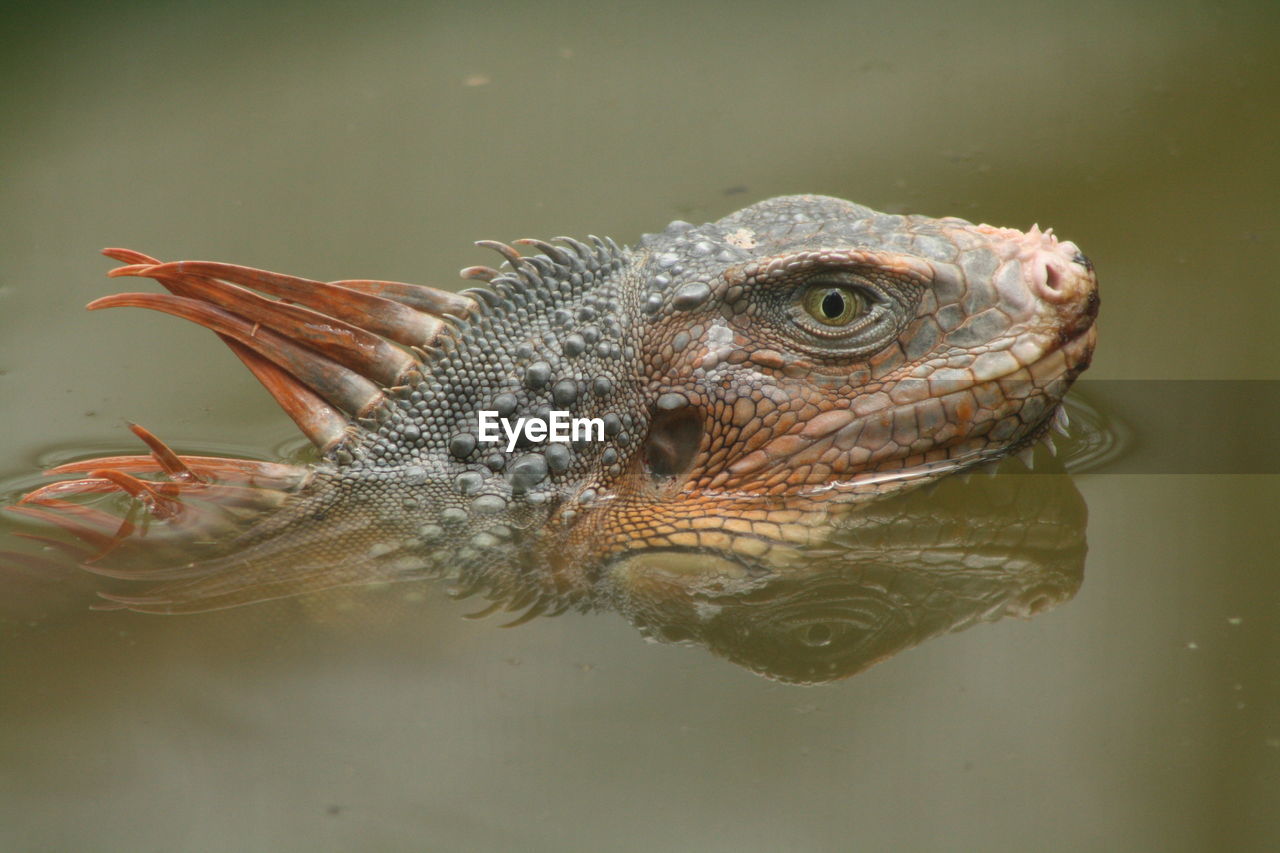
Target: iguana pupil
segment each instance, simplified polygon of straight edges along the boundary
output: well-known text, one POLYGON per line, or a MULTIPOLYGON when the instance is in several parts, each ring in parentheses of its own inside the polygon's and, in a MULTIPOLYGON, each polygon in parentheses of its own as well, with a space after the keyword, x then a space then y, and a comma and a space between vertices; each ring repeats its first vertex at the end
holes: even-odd
POLYGON ((828 318, 834 320, 840 317, 845 312, 845 297, 837 290, 830 290, 823 300, 822 305, 824 313, 828 318))

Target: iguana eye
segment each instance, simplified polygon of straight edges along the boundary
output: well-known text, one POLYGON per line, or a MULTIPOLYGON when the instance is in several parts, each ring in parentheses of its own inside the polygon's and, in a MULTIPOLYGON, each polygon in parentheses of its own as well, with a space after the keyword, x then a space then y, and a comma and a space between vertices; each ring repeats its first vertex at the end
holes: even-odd
POLYGON ((814 319, 826 326, 841 327, 848 325, 865 314, 868 306, 865 298, 855 288, 826 284, 816 284, 806 288, 801 297, 804 310, 814 319))
MULTIPOLYGON (((886 347, 897 337, 916 314, 916 306, 925 288, 923 283, 914 278, 871 266, 851 268, 834 267, 826 263, 813 264, 808 270, 802 264, 813 260, 801 255, 785 272, 777 274, 778 285, 750 290, 748 295, 760 303, 758 314, 763 315, 784 346, 821 358, 846 359, 866 357, 886 347)), ((788 265, 772 262, 774 267, 788 265)))

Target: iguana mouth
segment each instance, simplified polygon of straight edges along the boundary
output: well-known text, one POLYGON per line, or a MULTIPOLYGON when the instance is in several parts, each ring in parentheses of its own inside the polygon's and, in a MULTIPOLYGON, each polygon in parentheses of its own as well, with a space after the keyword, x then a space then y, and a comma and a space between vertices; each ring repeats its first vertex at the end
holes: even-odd
MULTIPOLYGON (((1035 361, 1004 374, 968 383, 954 380, 925 380, 930 386, 929 399, 934 400, 962 394, 989 396, 999 395, 1005 402, 1023 395, 1043 408, 1043 413, 1016 431, 1003 436, 995 443, 983 443, 961 428, 955 438, 946 438, 922 452, 887 458, 852 476, 834 479, 824 484, 796 489, 791 492, 793 496, 810 498, 848 494, 856 496, 871 486, 932 480, 949 473, 993 462, 1043 441, 1053 450, 1050 431, 1055 424, 1065 433, 1064 416, 1061 411, 1062 399, 1077 376, 1088 367, 1096 343, 1097 331, 1091 320, 1063 343, 1056 342, 1035 361)), ((915 411, 910 404, 885 410, 880 417, 890 420, 902 413, 915 411)), ((971 421, 973 415, 961 409, 958 414, 971 421)), ((1025 410, 1007 416, 1024 417, 1025 410)))

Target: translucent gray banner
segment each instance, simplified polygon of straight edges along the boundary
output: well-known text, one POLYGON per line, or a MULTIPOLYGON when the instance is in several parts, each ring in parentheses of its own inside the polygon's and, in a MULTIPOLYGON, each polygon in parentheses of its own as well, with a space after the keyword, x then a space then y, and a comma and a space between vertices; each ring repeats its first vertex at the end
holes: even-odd
POLYGON ((1073 472, 1136 474, 1280 474, 1280 380, 1082 380, 1071 390, 1066 408, 1071 420, 1068 437, 1057 439, 1065 467, 1073 472))

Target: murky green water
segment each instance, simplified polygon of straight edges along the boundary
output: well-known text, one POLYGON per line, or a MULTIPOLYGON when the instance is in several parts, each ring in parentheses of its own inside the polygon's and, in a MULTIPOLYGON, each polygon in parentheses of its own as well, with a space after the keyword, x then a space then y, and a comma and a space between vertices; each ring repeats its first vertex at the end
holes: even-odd
MULTIPOLYGON (((375 277, 453 286, 457 268, 487 261, 471 240, 603 232, 628 242, 676 217, 702 221, 780 192, 822 192, 889 209, 1056 228, 1095 260, 1103 287, 1102 333, 1090 380, 1280 380, 1280 296, 1275 281, 1280 16, 1267 4, 1043 4, 1006 9, 955 4, 505 5, 482 8, 300 4, 275 10, 156 3, 107 14, 85 6, 8 19, 0 176, 0 473, 13 488, 34 484, 39 466, 77 455, 134 449, 123 419, 137 419, 182 449, 272 456, 296 444, 293 427, 211 334, 148 312, 84 313, 79 306, 113 289, 97 247, 121 244, 164 256, 217 258, 322 278, 375 277)), ((1121 411, 1133 450, 1234 441, 1230 465, 1105 467, 1073 478, 1089 514, 1083 584, 1074 599, 1031 621, 1010 619, 934 640, 828 688, 796 688, 766 680, 697 648, 649 644, 619 615, 567 616, 504 631, 429 585, 340 593, 183 618, 86 611, 94 580, 80 575, 15 582, 0 601, 0 850, 654 849, 1263 850, 1280 844, 1280 617, 1274 451, 1249 475, 1247 445, 1275 400, 1212 395, 1214 415, 1113 399, 1118 381, 1092 395, 1105 415, 1121 411)))

